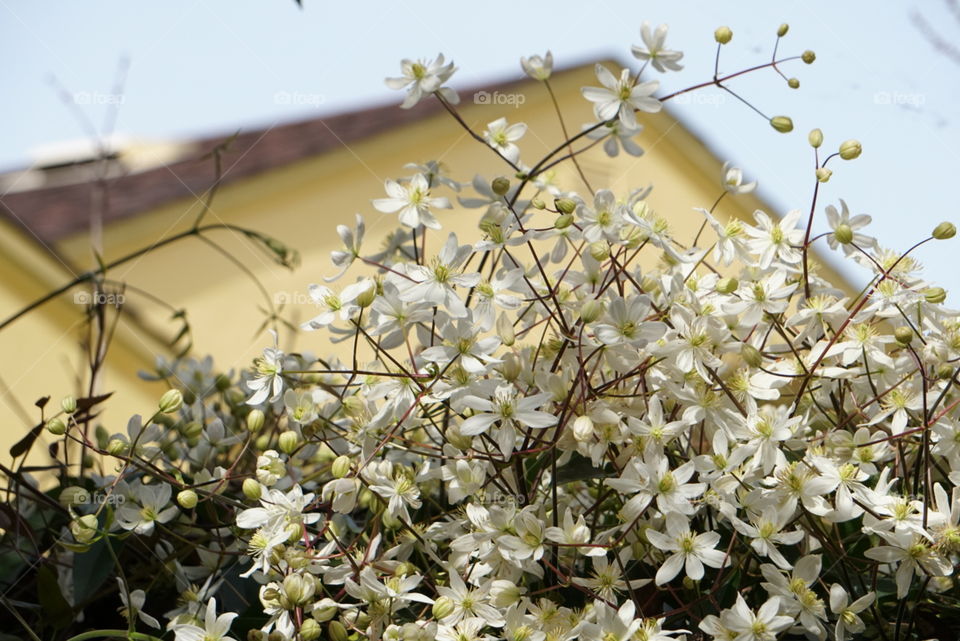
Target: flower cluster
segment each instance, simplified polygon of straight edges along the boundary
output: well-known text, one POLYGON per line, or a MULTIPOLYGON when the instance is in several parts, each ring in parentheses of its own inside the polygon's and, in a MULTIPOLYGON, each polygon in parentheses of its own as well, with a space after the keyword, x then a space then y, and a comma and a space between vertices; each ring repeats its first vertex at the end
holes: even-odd
MULTIPOLYGON (((234 614, 219 614, 214 594, 251 594, 257 624, 249 638, 560 641, 664 641, 686 638, 763 641, 795 635, 843 640, 866 630, 869 638, 919 631, 903 605, 955 600, 952 572, 960 554, 960 393, 960 314, 944 306, 945 293, 922 278, 914 250, 925 242, 955 235, 948 223, 904 253, 886 248, 866 233, 869 216, 851 216, 844 200, 824 208, 829 232, 813 235, 822 203, 781 215, 757 211, 751 220, 732 219, 719 204, 680 201, 676 211, 704 207, 697 239, 675 237, 668 218, 652 209, 644 191, 583 193, 540 182, 549 158, 527 167, 518 143, 527 126, 498 119, 475 138, 522 171, 513 178, 488 177, 461 184, 432 162, 405 179, 391 180, 373 208, 399 216, 387 247, 369 254, 363 246, 364 222, 337 230, 346 247, 333 253, 334 266, 354 280, 341 288, 312 286, 320 314, 301 327, 344 342, 341 358, 284 352, 275 341, 239 385, 169 408, 105 442, 102 448, 125 461, 125 473, 98 481, 128 498, 110 522, 75 507, 69 537, 78 552, 105 536, 173 531, 198 543, 190 567, 162 542, 155 552, 176 566, 183 605, 166 616, 177 639, 226 639, 234 614), (473 239, 443 233, 442 213, 460 189, 477 192, 459 203, 481 210, 473 239), (813 252, 832 250, 866 274, 867 285, 858 291, 817 273, 813 252), (169 438, 172 427, 188 438, 169 438)), ((626 68, 616 73, 598 66, 599 88, 583 89, 597 116, 575 139, 604 131, 630 152, 644 113, 661 109, 657 84, 626 68)), ((440 57, 434 62, 403 62, 403 78, 387 82, 408 91, 404 108, 435 94, 452 110, 452 91, 443 86, 455 69, 440 57)), ((660 72, 679 70, 682 53, 665 49, 666 28, 645 26, 634 55, 660 72)), ((754 189, 738 168, 723 167, 718 194, 732 200, 754 189)), ((855 159, 848 144, 821 161, 822 135, 813 137, 818 182, 831 159, 855 159)), ((522 61, 527 74, 548 84, 553 60, 551 54, 522 61)), ((143 610, 145 595, 131 593, 127 610, 143 610)), ((328 339, 317 333, 304 337, 319 352, 328 339)))

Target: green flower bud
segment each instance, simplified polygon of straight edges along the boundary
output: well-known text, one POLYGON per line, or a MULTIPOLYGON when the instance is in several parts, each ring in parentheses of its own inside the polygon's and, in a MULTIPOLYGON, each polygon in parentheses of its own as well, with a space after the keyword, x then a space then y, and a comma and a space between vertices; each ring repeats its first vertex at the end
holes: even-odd
POLYGON ((739 283, 737 279, 732 277, 718 279, 716 286, 716 292, 724 294, 730 294, 737 290, 739 283))
POLYGON ((450 597, 444 596, 440 596, 434 603, 432 607, 432 613, 435 619, 441 620, 451 615, 456 610, 456 605, 450 597))
POLYGON ((291 454, 300 446, 300 438, 296 431, 288 430, 279 435, 278 441, 278 446, 281 451, 286 454, 291 454))
POLYGON ((345 455, 339 455, 333 462, 331 466, 331 474, 338 479, 346 477, 350 473, 351 465, 351 460, 349 456, 345 455))
POLYGON ((73 520, 70 525, 71 533, 78 543, 85 544, 89 543, 97 536, 98 522, 97 516, 93 514, 88 514, 73 520))
POLYGON ((178 492, 176 499, 178 504, 185 509, 193 509, 198 504, 198 495, 193 489, 186 489, 178 492))
POLYGON ((215 379, 215 385, 218 390, 222 392, 230 388, 231 384, 230 377, 224 374, 218 374, 215 379))
POLYGON ((931 304, 939 304, 944 302, 946 297, 946 291, 940 287, 932 287, 924 290, 924 296, 926 301, 931 304))
POLYGON ((894 331, 894 336, 897 342, 902 346, 906 346, 911 343, 915 335, 913 329, 907 326, 898 326, 894 331))
POLYGON ((497 177, 492 181, 491 186, 494 193, 500 196, 504 196, 509 190, 510 186, 510 182, 507 178, 503 177, 497 177))
POLYGON ((945 221, 936 226, 932 233, 933 238, 940 240, 950 239, 956 235, 956 229, 955 225, 949 222, 945 221))
POLYGON ((600 261, 606 260, 610 255, 610 247, 608 242, 600 240, 593 243, 589 246, 589 253, 595 260, 600 261))
POLYGON ((125 453, 128 449, 128 443, 119 438, 114 438, 107 443, 106 450, 111 456, 119 456, 125 453))
POLYGON ((860 156, 862 152, 862 147, 859 141, 851 139, 843 142, 840 146, 839 151, 840 157, 845 160, 851 160, 860 156))
POLYGON ((78 486, 71 486, 63 489, 58 499, 61 506, 68 507, 79 505, 84 505, 90 503, 90 494, 85 488, 78 486))
POLYGON ((321 622, 330 621, 339 611, 339 609, 334 601, 329 598, 324 598, 315 604, 313 611, 314 618, 321 622))
POLYGON ((330 621, 327 629, 329 641, 348 641, 348 633, 346 628, 340 621, 330 621))
POLYGON ((314 619, 305 619, 301 625, 299 630, 300 638, 304 641, 315 641, 320 638, 322 631, 320 623, 314 619))
POLYGON ((816 170, 816 176, 817 180, 821 183, 827 183, 832 176, 833 171, 825 167, 821 167, 816 170))
POLYGON ((852 242, 854 237, 853 231, 849 225, 843 223, 838 225, 833 234, 834 238, 841 244, 846 245, 852 242))
POLYGON ((248 631, 246 637, 247 641, 265 641, 267 635, 262 631, 258 629, 252 629, 248 631))
POLYGON ((948 363, 941 363, 938 367, 936 373, 937 377, 942 380, 951 379, 954 375, 954 369, 952 365, 948 363))
POLYGON ((63 420, 56 418, 52 418, 46 422, 45 426, 48 432, 56 436, 64 435, 67 430, 67 427, 63 420))
POLYGON ((263 434, 258 436, 254 443, 256 450, 262 451, 267 450, 270 446, 270 434, 263 434))
POLYGON ((593 322, 600 318, 604 312, 604 307, 603 302, 592 298, 583 303, 580 309, 580 317, 584 324, 588 324, 593 322))
POLYGON ((541 198, 537 197, 532 199, 530 204, 534 208, 538 210, 542 210, 546 208, 546 204, 541 198))
POLYGON ((511 382, 517 380, 521 372, 521 366, 519 358, 514 353, 508 353, 503 358, 502 362, 499 367, 499 370, 504 379, 511 382))
POLYGON ((563 229, 567 228, 573 224, 574 218, 572 214, 562 214, 558 216, 554 224, 556 229, 563 229))
POLYGON ((763 359, 761 352, 755 347, 749 344, 744 344, 741 348, 741 355, 747 364, 752 367, 757 367, 761 366, 763 359))
POLYGON ((799 80, 794 77, 790 77, 787 82, 789 87, 793 89, 795 89, 799 88, 800 84, 799 80))
POLYGON ((61 401, 61 407, 65 413, 69 414, 73 414, 77 409, 77 404, 76 399, 72 396, 65 396, 61 401))
POLYGON ((725 26, 721 26, 716 29, 714 33, 714 38, 719 44, 724 45, 730 42, 732 38, 733 34, 730 28, 725 26))
POLYGON ((770 123, 773 128, 779 132, 784 133, 790 133, 793 129, 793 124, 792 119, 786 116, 776 116, 770 119, 770 123))
POLYGON ((259 500, 262 494, 262 489, 261 485, 256 479, 251 477, 244 480, 242 484, 242 491, 245 497, 252 500, 259 500))
POLYGON ((197 421, 191 421, 191 422, 184 424, 181 429, 183 434, 189 438, 197 438, 202 435, 204 428, 203 424, 197 421))
POLYGON ((802 61, 807 64, 811 64, 815 61, 816 57, 815 53, 811 50, 805 50, 801 56, 802 61))
POLYGON ((178 389, 171 389, 164 393, 161 397, 158 404, 159 408, 162 413, 169 414, 177 411, 183 404, 183 395, 178 389))
POLYGON ((823 141, 823 132, 818 128, 814 128, 808 135, 808 140, 810 145, 815 148, 819 148, 823 141))
POLYGON ((572 214, 576 208, 576 202, 569 198, 559 198, 561 199, 556 199, 554 203, 556 210, 564 214, 572 214))
POLYGON ((272 631, 267 637, 267 641, 287 641, 287 639, 283 633, 278 631, 272 631))
POLYGON ((788 32, 790 26, 786 23, 782 23, 778 28, 777 33, 778 37, 783 38, 788 32))
POLYGON ((246 417, 246 427, 251 432, 258 432, 263 426, 265 422, 265 416, 264 412, 258 409, 252 409, 246 417))

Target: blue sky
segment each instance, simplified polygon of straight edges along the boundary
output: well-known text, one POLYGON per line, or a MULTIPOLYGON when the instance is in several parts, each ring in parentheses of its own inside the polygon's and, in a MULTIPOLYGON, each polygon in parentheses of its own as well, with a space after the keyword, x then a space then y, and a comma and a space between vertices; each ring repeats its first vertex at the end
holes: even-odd
MULTIPOLYGON (((82 138, 86 133, 52 86, 52 76, 72 95, 88 119, 99 127, 108 112, 117 61, 126 56, 131 63, 115 131, 134 137, 164 139, 208 135, 399 99, 381 80, 397 73, 399 58, 431 56, 441 50, 460 67, 455 83, 464 86, 518 75, 518 56, 553 50, 559 67, 609 55, 629 61, 629 45, 638 42, 641 21, 670 24, 669 45, 685 51, 685 71, 661 78, 665 92, 707 80, 712 72, 714 27, 728 24, 736 35, 724 52, 721 70, 730 72, 768 59, 778 24, 788 22, 792 29, 781 45, 784 52, 817 51, 817 62, 809 67, 797 62, 785 70, 801 79, 801 89, 792 91, 774 73, 756 73, 732 85, 770 115, 791 115, 797 128, 792 135, 777 134, 748 109, 728 98, 718 104, 709 93, 673 107, 711 146, 759 181, 763 195, 782 210, 808 208, 812 186, 812 159, 805 132, 820 126, 831 149, 847 138, 861 139, 865 152, 859 160, 834 164, 834 178, 822 189, 817 229, 824 229, 822 206, 843 197, 855 213, 870 213, 874 219, 873 232, 893 248, 904 249, 944 218, 960 223, 952 198, 960 145, 958 63, 936 51, 911 18, 919 12, 946 41, 960 37, 960 25, 947 2, 726 1, 620 2, 422 2, 411 0, 376 3, 305 0, 303 12, 290 0, 170 0, 166 2, 0 0, 0 51, 5 59, 1 169, 29 165, 32 151, 47 143, 82 138)), ((959 239, 928 245, 920 255, 930 279, 960 293, 959 239)))

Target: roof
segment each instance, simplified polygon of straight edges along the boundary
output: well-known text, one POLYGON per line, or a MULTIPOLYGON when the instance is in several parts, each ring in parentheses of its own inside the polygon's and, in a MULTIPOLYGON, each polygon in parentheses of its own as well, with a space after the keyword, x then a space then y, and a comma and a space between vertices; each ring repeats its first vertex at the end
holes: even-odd
MULTIPOLYGON (((111 177, 102 183, 93 180, 8 193, 0 196, 0 215, 26 230, 44 244, 51 244, 88 227, 91 212, 105 184, 108 202, 104 208, 102 222, 106 224, 133 216, 173 201, 201 194, 213 185, 217 174, 209 154, 230 137, 221 135, 192 141, 189 146, 196 151, 187 158, 148 170, 111 177)), ((222 154, 222 185, 284 166, 409 123, 418 122, 444 110, 437 100, 422 101, 412 109, 400 109, 398 102, 254 130, 240 132, 222 154)), ((464 95, 485 90, 501 90, 528 82, 523 78, 505 83, 461 89, 464 95)), ((567 71, 584 68, 578 66, 567 71)))

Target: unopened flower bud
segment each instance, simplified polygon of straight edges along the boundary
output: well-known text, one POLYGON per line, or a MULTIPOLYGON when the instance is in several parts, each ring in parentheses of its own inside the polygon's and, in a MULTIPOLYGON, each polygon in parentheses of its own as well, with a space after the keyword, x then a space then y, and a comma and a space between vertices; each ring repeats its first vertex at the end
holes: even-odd
POLYGON ((73 520, 70 525, 71 535, 80 543, 85 544, 90 542, 97 535, 98 521, 97 516, 93 514, 88 514, 73 520))
POLYGON ((226 391, 231 385, 231 381, 229 376, 222 374, 218 374, 215 379, 215 387, 220 391, 226 391))
POLYGON ((789 29, 789 25, 786 23, 782 23, 778 28, 777 33, 778 37, 782 38, 788 33, 789 29))
POLYGON ((514 353, 509 353, 503 356, 502 362, 499 367, 499 371, 506 381, 514 381, 520 376, 521 370, 521 365, 520 360, 514 353))
POLYGON ((198 421, 192 421, 182 425, 182 433, 187 437, 192 439, 197 438, 204 432, 204 425, 198 421))
POLYGON ((69 414, 73 414, 77 409, 77 404, 76 399, 72 396, 67 396, 62 399, 61 403, 61 407, 65 413, 69 414))
POLYGON ((811 64, 815 61, 816 57, 815 53, 811 50, 805 50, 801 56, 802 61, 807 64, 811 64))
POLYGON ((573 422, 572 432, 574 439, 580 442, 584 442, 590 439, 594 432, 594 424, 592 420, 589 416, 583 415, 585 416, 580 416, 573 422))
POLYGON ((176 499, 178 504, 185 509, 193 509, 198 504, 198 495, 193 489, 186 489, 178 492, 176 499))
POLYGON ((808 140, 810 145, 815 148, 819 148, 823 141, 823 132, 818 128, 814 128, 808 135, 808 140))
POLYGON ((58 499, 60 506, 67 507, 86 504, 90 502, 90 494, 85 488, 78 486, 71 486, 63 489, 58 499))
POLYGON ((733 35, 732 31, 729 27, 725 26, 721 26, 715 30, 714 35, 716 42, 722 45, 729 43, 731 40, 733 35))
POLYGON ((351 460, 349 456, 345 455, 339 455, 333 462, 331 466, 331 474, 338 479, 343 478, 349 474, 351 467, 351 460))
POLYGON ((800 84, 799 80, 794 77, 790 77, 787 82, 789 87, 793 89, 795 89, 799 88, 800 84))
POLYGON ((242 491, 245 497, 252 500, 259 500, 262 494, 262 488, 260 483, 255 479, 251 477, 244 480, 242 486, 242 491))
POLYGON ((278 448, 287 455, 292 454, 297 449, 300 444, 300 438, 296 431, 288 430, 279 435, 278 441, 278 448))
POLYGON ((159 409, 162 413, 169 414, 177 411, 183 405, 183 397, 181 392, 176 389, 171 389, 164 393, 161 397, 158 404, 159 409))
POLYGON ((246 417, 246 427, 251 432, 257 432, 262 428, 265 422, 265 415, 263 411, 258 409, 252 409, 246 417))
POLYGON ((336 602, 329 598, 323 598, 313 606, 313 614, 314 618, 321 622, 325 622, 331 620, 339 611, 336 602))
POLYGON ((848 224, 842 223, 834 229, 834 237, 840 244, 847 245, 853 241, 854 235, 852 228, 848 224))
POLYGON ((562 214, 558 216, 554 224, 556 229, 563 229, 567 228, 573 224, 574 218, 572 214, 562 214))
POLYGON ((600 261, 606 260, 610 255, 610 248, 609 243, 601 240, 593 243, 589 246, 589 253, 595 260, 600 261))
POLYGON ((328 638, 332 641, 348 641, 348 633, 346 628, 340 621, 331 621, 328 625, 328 638))
POLYGON ((537 197, 532 199, 530 203, 533 208, 538 210, 542 210, 546 208, 546 204, 541 198, 537 197))
POLYGON ((591 298, 583 303, 580 309, 580 317, 584 324, 592 323, 601 317, 604 311, 604 306, 601 301, 591 298))
POLYGON ((313 618, 304 620, 300 627, 299 632, 300 638, 303 641, 315 641, 320 638, 322 631, 320 623, 313 618))
POLYGON ((288 641, 286 636, 282 632, 274 631, 269 633, 267 637, 267 641, 288 641))
POLYGON ((373 303, 376 298, 377 292, 377 287, 371 282, 369 287, 360 293, 355 300, 356 303, 359 307, 364 308, 368 307, 373 303))
POLYGON ((246 637, 247 641, 266 641, 267 637, 266 633, 258 629, 252 629, 248 631, 246 637))
POLYGON ((763 357, 760 351, 755 347, 749 344, 744 344, 741 349, 741 356, 748 365, 752 367, 759 367, 762 363, 763 357))
POLYGON ((923 293, 926 301, 931 304, 939 304, 944 302, 946 297, 946 291, 940 287, 927 288, 923 293))
POLYGON ((851 139, 843 142, 839 148, 839 154, 842 159, 847 160, 851 160, 860 156, 862 152, 862 147, 859 141, 851 139))
POLYGON ((492 181, 491 186, 494 193, 498 195, 503 196, 509 191, 510 186, 510 182, 507 178, 503 177, 497 177, 492 181))
POLYGON ((941 363, 936 370, 936 374, 939 379, 944 380, 952 378, 954 375, 955 371, 953 367, 950 363, 941 363))
POLYGON ((833 172, 829 168, 821 167, 816 170, 816 178, 820 183, 824 183, 828 182, 831 177, 833 172))
POLYGON ((909 326, 898 326, 894 331, 894 336, 897 342, 902 346, 906 346, 910 344, 914 337, 914 332, 909 326))
POLYGON ((564 214, 572 214, 576 208, 576 202, 569 198, 559 198, 561 199, 556 199, 554 203, 556 210, 564 214))
POLYGON ((284 579, 282 583, 282 589, 284 594, 291 603, 295 605, 302 605, 308 602, 314 595, 316 588, 315 580, 311 575, 293 574, 289 574, 284 579))
POLYGON ((737 279, 732 277, 726 277, 718 280, 716 284, 716 292, 724 294, 730 294, 737 290, 739 283, 737 279))
POLYGON ((114 438, 107 443, 106 450, 111 456, 118 456, 124 454, 128 448, 128 444, 123 440, 119 438, 114 438))
POLYGON ((770 119, 770 123, 773 128, 779 132, 784 133, 790 133, 793 129, 793 124, 792 119, 786 116, 776 116, 770 119))
POLYGON ((510 347, 515 343, 516 339, 515 330, 512 322, 506 314, 500 314, 496 322, 496 328, 497 334, 504 346, 510 347))
POLYGON ((434 603, 432 607, 432 613, 435 619, 441 620, 451 615, 456 610, 456 605, 450 597, 444 596, 440 596, 434 603))
POLYGON ((932 233, 933 238, 940 240, 950 239, 956 235, 956 228, 954 224, 945 221, 936 226, 932 233))
POLYGON ((48 432, 56 436, 59 436, 65 434, 67 427, 63 420, 59 418, 52 418, 46 422, 46 428, 48 432))

